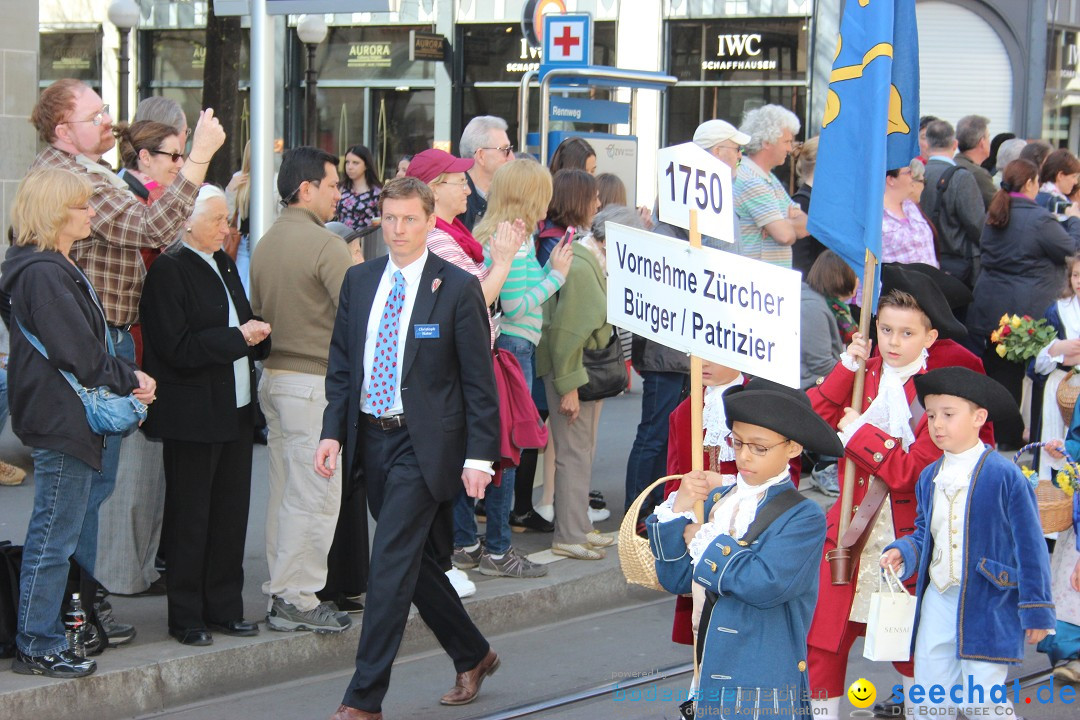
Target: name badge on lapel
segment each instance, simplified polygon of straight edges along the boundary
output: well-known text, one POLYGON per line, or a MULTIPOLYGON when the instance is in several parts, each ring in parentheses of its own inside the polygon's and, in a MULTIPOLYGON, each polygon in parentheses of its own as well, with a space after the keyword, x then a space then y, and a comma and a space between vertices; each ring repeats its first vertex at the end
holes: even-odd
POLYGON ((418 324, 414 325, 414 337, 418 339, 431 339, 440 337, 440 326, 437 324, 418 324))

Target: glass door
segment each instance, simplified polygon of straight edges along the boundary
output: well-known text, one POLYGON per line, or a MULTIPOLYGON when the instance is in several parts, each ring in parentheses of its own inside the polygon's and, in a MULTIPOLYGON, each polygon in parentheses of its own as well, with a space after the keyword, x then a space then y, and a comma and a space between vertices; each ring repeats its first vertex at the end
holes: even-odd
POLYGON ((433 89, 371 89, 370 117, 373 142, 370 146, 374 156, 377 170, 381 177, 393 176, 398 160, 405 155, 412 155, 432 147, 434 132, 434 102, 435 94, 433 89))

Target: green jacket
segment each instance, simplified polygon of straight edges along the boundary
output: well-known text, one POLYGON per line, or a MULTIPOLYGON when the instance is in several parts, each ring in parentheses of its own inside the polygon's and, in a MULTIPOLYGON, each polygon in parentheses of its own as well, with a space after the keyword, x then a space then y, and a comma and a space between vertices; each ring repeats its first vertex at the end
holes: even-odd
POLYGON ((606 277, 596 258, 589 249, 576 242, 573 246, 574 258, 565 283, 559 292, 543 306, 543 327, 540 341, 536 351, 536 374, 540 377, 552 375, 556 392, 561 396, 588 383, 588 376, 583 364, 583 349, 598 349, 608 346, 613 328, 607 322, 606 277))

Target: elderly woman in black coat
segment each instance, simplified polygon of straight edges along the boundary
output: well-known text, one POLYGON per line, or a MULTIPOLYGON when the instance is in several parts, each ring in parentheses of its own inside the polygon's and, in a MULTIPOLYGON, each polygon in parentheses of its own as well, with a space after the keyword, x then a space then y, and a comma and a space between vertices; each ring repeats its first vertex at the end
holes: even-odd
MULTIPOLYGON (((981 271, 974 287, 974 300, 968 314, 968 325, 974 341, 986 344, 983 360, 987 374, 1002 383, 1020 404, 1025 365, 1000 358, 987 338, 996 329, 1003 314, 1040 317, 1058 295, 1064 281, 1064 260, 1078 250, 1078 243, 1047 210, 1034 202, 1039 189, 1037 168, 1031 161, 1015 159, 1005 167, 1000 189, 993 198, 981 238, 981 271)), ((1019 428, 1010 437, 1004 436, 1003 428, 998 430, 998 441, 1008 447, 1020 443, 1019 428)))
POLYGON ((182 644, 211 645, 211 629, 230 635, 255 635, 257 624, 243 620, 243 560, 249 501, 255 395, 253 362, 268 355, 270 326, 254 317, 232 259, 221 248, 228 229, 225 195, 218 187, 203 186, 181 239, 149 267, 140 304, 144 342, 144 366, 158 378, 158 399, 144 427, 149 435, 163 439, 166 491, 163 543, 169 561, 168 594, 168 632, 182 644))

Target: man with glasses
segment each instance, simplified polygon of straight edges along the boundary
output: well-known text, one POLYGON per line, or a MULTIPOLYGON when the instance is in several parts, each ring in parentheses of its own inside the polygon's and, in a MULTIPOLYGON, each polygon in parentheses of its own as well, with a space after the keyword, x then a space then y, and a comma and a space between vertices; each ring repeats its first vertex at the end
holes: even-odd
MULTIPOLYGON (((100 299, 118 356, 134 361, 134 346, 129 329, 138 319, 138 308, 146 269, 139 251, 143 248, 161 248, 175 241, 192 211, 198 190, 205 178, 209 162, 225 140, 225 133, 211 109, 202 113, 194 135, 191 154, 175 181, 153 205, 146 205, 132 193, 126 182, 101 163, 101 157, 115 145, 110 108, 95 91, 80 81, 68 78, 58 80, 43 91, 30 116, 40 139, 47 145, 36 157, 31 168, 60 167, 87 178, 94 189, 89 202, 94 211, 89 238, 75 242, 70 255, 87 276, 100 299)), ((96 509, 114 491, 121 441, 120 436, 106 438, 101 481, 92 485, 90 502, 96 511, 87 515, 97 521, 96 509)), ((134 628, 110 622, 105 628, 113 645, 133 639, 134 628)), ((97 547, 84 549, 83 557, 95 557, 97 547)), ((96 529, 91 527, 83 536, 96 537, 96 529)), ((88 567, 83 570, 92 577, 95 568, 88 567)))
POLYGON ((338 471, 319 478, 311 464, 311 456, 319 442, 323 413, 326 407, 325 382, 329 348, 343 277, 354 261, 346 243, 324 225, 334 218, 339 200, 337 158, 315 147, 298 147, 284 154, 277 181, 278 191, 286 206, 258 243, 251 259, 250 299, 254 313, 273 326, 272 346, 259 385, 259 401, 267 420, 269 461, 269 493, 265 536, 269 578, 262 591, 269 596, 267 620, 270 629, 280 631, 340 632, 351 626, 348 616, 315 596, 325 586, 328 569, 327 560, 336 529, 342 490, 342 473, 338 471))
POLYGON ((487 210, 487 197, 493 176, 497 170, 513 157, 513 148, 508 137, 506 120, 495 116, 479 116, 472 119, 464 129, 459 145, 459 156, 466 159, 471 158, 474 162, 473 166, 466 174, 471 193, 468 198, 467 210, 458 217, 470 232, 487 210))

